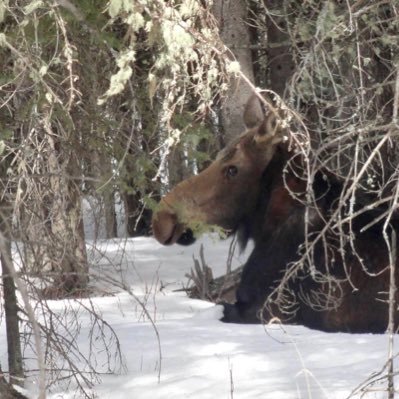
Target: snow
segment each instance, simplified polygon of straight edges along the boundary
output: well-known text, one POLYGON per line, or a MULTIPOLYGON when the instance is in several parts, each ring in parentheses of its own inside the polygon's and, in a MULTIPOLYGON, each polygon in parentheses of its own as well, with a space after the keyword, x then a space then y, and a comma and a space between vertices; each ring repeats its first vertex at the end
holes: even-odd
MULTIPOLYGON (((93 342, 97 353, 90 355, 93 365, 99 371, 105 373, 92 389, 92 394, 101 399, 213 398, 312 399, 343 399, 349 397, 354 389, 368 379, 372 374, 381 370, 386 362, 388 350, 388 335, 327 333, 311 330, 301 326, 271 326, 225 324, 219 321, 222 313, 221 306, 199 300, 189 299, 181 289, 187 285, 186 275, 193 265, 193 255, 198 259, 200 244, 204 246, 205 259, 216 276, 224 273, 230 241, 219 241, 214 237, 205 237, 192 246, 186 247, 177 246, 163 247, 151 238, 121 239, 87 242, 94 275, 91 282, 95 293, 92 298, 79 300, 48 301, 52 311, 67 318, 72 310, 77 310, 80 327, 75 338, 83 354, 90 354, 89 343, 93 342), (119 366, 112 353, 118 345, 109 338, 110 352, 104 351, 100 341, 104 338, 102 330, 91 330, 91 316, 83 307, 95 309, 115 332, 123 355, 123 366, 119 366), (115 368, 118 372, 108 373, 115 368)), ((51 399, 81 398, 72 386, 60 382, 47 397, 51 399)), ((366 392, 354 393, 353 398, 380 398, 388 396, 382 389, 387 385, 384 380, 366 392)), ((0 330, 0 360, 4 370, 6 363, 6 344, 4 324, 0 330)), ((26 393, 31 399, 37 396, 33 374, 26 393)), ((244 262, 246 254, 233 256, 234 267, 244 262)))

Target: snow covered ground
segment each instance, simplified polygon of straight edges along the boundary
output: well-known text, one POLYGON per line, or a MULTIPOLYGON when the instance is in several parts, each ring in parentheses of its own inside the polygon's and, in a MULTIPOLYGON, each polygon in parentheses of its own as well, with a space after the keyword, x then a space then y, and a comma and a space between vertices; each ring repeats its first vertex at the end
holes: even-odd
MULTIPOLYGON (((225 269, 229 242, 207 237, 189 247, 163 247, 150 238, 111 240, 88 244, 92 267, 99 280, 92 279, 97 296, 77 302, 65 301, 51 301, 49 305, 54 312, 64 315, 67 309, 79 309, 83 306, 93 307, 116 333, 123 356, 123 366, 118 374, 109 374, 108 359, 113 363, 113 351, 117 343, 110 343, 111 351, 107 353, 99 342, 109 333, 90 329, 90 315, 82 309, 78 311, 80 328, 75 340, 83 353, 88 353, 95 368, 104 374, 91 392, 101 399, 227 398, 302 399, 386 398, 387 394, 381 390, 387 385, 384 379, 366 391, 351 395, 352 391, 375 373, 381 370, 386 362, 388 349, 388 337, 383 335, 328 334, 297 326, 268 326, 223 324, 218 319, 221 315, 221 307, 203 301, 189 299, 183 291, 175 291, 187 284, 186 274, 193 265, 193 255, 198 258, 200 243, 204 245, 205 258, 214 271, 214 275, 221 275, 225 269), (95 351, 89 353, 90 341, 95 351), (123 284, 127 289, 117 288, 123 284)), ((61 383, 47 396, 52 399, 83 397, 75 393, 73 384, 68 386, 61 383)), ((6 346, 4 326, 0 327, 0 359, 4 369, 6 364, 6 346)), ((35 384, 27 386, 29 396, 35 399, 35 384)), ((245 261, 245 256, 234 258, 235 266, 245 261)))

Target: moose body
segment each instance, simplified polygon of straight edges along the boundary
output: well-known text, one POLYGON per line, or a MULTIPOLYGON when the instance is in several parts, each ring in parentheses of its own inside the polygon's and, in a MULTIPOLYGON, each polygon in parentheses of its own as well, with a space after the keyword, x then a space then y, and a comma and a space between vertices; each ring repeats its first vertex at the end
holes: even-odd
MULTIPOLYGON (((254 242, 254 248, 244 267, 234 304, 224 304, 223 321, 237 323, 256 323, 277 318, 282 322, 299 324, 326 331, 365 332, 385 332, 388 324, 388 297, 391 265, 399 269, 398 260, 392 258, 383 231, 384 220, 378 220, 378 210, 365 210, 341 227, 340 235, 336 234, 329 224, 343 190, 343 185, 332 176, 319 171, 313 177, 311 185, 314 201, 310 204, 305 194, 309 191, 308 181, 302 177, 302 163, 299 155, 297 161, 283 139, 288 133, 278 120, 275 113, 262 111, 256 97, 249 101, 243 118, 249 129, 222 151, 214 162, 204 171, 182 182, 163 198, 152 222, 154 235, 161 244, 190 244, 194 239, 190 227, 197 222, 219 226, 227 231, 237 234, 243 246, 251 238, 254 242), (345 239, 345 232, 351 235, 351 239, 345 239)), ((395 232, 397 228, 392 220, 388 232, 392 238, 392 247, 398 244, 395 232)), ((395 312, 395 324, 399 320, 395 312)), ((358 208, 363 206, 359 199, 358 208)))

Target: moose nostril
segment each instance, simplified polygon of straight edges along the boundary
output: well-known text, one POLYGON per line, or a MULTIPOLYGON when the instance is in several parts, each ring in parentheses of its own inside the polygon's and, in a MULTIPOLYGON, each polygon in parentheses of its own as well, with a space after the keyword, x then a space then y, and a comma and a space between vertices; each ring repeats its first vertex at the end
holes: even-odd
POLYGON ((177 241, 178 244, 183 245, 190 245, 194 243, 195 242, 195 238, 192 230, 190 229, 186 229, 181 235, 177 241))

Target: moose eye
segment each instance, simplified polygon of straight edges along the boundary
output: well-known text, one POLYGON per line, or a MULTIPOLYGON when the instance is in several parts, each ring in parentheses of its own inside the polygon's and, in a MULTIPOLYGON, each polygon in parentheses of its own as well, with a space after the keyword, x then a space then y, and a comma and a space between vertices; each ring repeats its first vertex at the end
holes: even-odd
POLYGON ((232 165, 228 167, 227 168, 225 173, 228 178, 233 177, 237 175, 238 171, 237 167, 233 165, 232 165))

